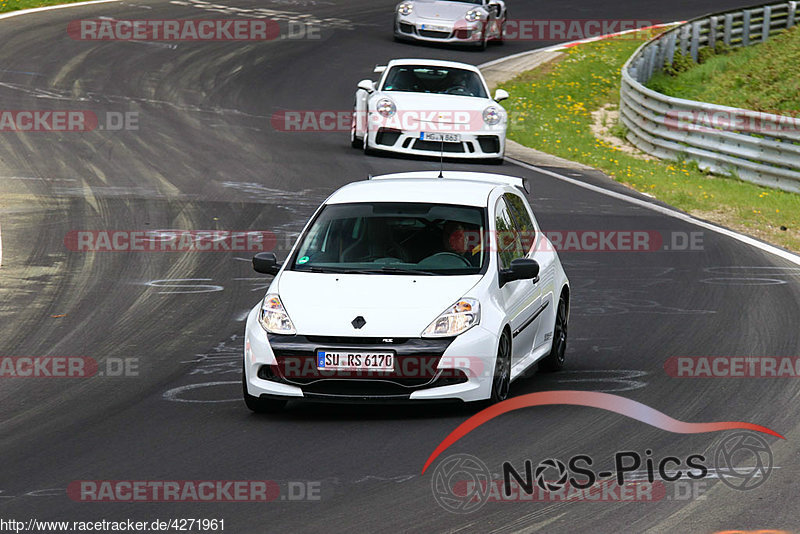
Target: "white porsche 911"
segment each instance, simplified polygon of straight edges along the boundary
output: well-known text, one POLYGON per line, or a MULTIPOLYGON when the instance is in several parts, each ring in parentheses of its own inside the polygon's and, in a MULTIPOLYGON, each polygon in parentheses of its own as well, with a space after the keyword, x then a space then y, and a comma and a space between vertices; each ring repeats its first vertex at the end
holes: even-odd
POLYGON ((411 40, 457 44, 470 44, 485 49, 489 41, 496 41, 502 43, 504 27, 508 16, 506 5, 503 0, 404 0, 398 4, 395 11, 394 35, 397 40, 411 40))
POLYGON ((351 401, 502 401, 508 397, 510 384, 535 365, 541 370, 560 370, 564 364, 570 301, 569 282, 554 248, 540 228, 522 190, 525 184, 521 178, 473 172, 444 172, 441 179, 432 171, 384 175, 350 184, 333 193, 313 214, 283 265, 270 251, 257 254, 252 261, 255 271, 275 275, 264 298, 248 313, 243 366, 243 392, 247 407, 258 412, 280 410, 288 400, 351 401))
POLYGON ((506 91, 498 89, 492 99, 485 80, 476 66, 456 62, 418 59, 397 59, 389 62, 387 66, 377 66, 374 71, 382 75, 377 83, 366 79, 359 82, 355 97, 351 136, 352 147, 363 148, 365 153, 384 151, 424 156, 441 156, 489 160, 502 164, 506 143, 507 112, 497 103, 509 97, 506 91))

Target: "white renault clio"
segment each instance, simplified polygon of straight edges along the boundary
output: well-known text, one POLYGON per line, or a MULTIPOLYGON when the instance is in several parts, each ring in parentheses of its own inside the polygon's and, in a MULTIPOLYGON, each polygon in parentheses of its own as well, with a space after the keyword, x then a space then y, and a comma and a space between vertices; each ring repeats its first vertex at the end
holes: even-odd
POLYGON ((510 383, 536 364, 540 370, 556 371, 564 365, 569 309, 569 283, 555 250, 541 231, 522 190, 527 185, 519 178, 492 174, 447 171, 441 174, 426 171, 385 175, 350 184, 333 193, 315 212, 284 263, 278 264, 274 253, 260 253, 252 259, 255 271, 275 276, 265 297, 251 311, 247 319, 243 366, 243 393, 248 408, 260 412, 279 410, 291 399, 331 401, 501 401, 508 397, 510 383))

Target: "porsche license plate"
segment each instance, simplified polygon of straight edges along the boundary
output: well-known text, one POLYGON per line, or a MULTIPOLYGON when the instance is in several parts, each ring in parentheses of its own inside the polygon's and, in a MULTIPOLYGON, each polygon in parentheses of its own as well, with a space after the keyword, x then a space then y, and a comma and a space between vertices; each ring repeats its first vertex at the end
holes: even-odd
POLYGON ((461 142, 460 134, 444 133, 432 133, 420 132, 420 140, 434 141, 438 142, 457 143, 461 142))
POLYGON ((450 30, 451 29, 445 26, 426 24, 422 24, 420 28, 423 30, 432 31, 445 32, 449 32, 450 30))

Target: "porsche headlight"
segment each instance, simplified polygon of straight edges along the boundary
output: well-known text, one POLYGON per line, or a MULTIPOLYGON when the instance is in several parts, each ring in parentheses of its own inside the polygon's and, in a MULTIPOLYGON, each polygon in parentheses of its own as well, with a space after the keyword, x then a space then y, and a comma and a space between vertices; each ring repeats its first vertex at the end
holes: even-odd
POLYGON ((485 123, 492 126, 498 124, 501 120, 502 117, 499 108, 493 106, 489 106, 484 110, 482 115, 485 123))
POLYGON ((269 333, 293 335, 297 332, 283 305, 278 294, 268 294, 264 298, 258 320, 263 329, 269 333))
POLYGON ((473 22, 481 20, 483 15, 481 10, 477 9, 472 9, 466 13, 465 18, 468 22, 473 22))
POLYGON ((390 117, 394 115, 396 111, 396 107, 393 101, 388 98, 382 98, 377 102, 376 109, 378 113, 384 117, 390 117))
POLYGON ((406 16, 410 15, 413 11, 413 4, 409 2, 403 2, 405 3, 401 3, 398 7, 397 10, 400 15, 406 16))
POLYGON ((468 330, 480 322, 480 305, 478 300, 470 298, 462 298, 446 310, 429 325, 422 333, 422 337, 445 337, 458 335, 468 330))

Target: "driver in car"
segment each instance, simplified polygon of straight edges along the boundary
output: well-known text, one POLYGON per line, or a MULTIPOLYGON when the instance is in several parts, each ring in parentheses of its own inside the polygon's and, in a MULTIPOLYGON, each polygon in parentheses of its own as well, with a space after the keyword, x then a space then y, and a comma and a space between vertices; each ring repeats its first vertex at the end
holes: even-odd
POLYGON ((444 251, 460 255, 466 259, 471 265, 476 266, 480 264, 481 240, 477 230, 471 225, 465 225, 460 222, 451 220, 445 223, 443 229, 443 239, 444 251))
POLYGON ((475 96, 476 93, 474 85, 474 76, 471 76, 469 72, 460 71, 453 74, 446 93, 453 95, 460 95, 475 96))

